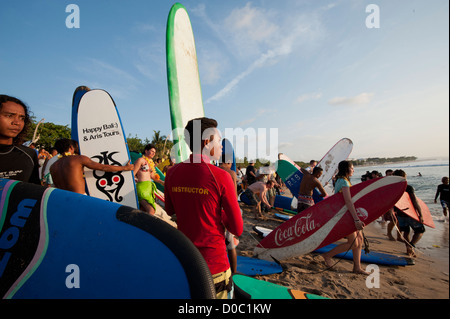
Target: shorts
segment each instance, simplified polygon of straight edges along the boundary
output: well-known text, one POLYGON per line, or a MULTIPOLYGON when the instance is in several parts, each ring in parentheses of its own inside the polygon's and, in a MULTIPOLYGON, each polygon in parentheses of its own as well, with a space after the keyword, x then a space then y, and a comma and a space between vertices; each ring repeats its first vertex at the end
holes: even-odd
POLYGON ((314 201, 312 197, 312 196, 298 194, 298 199, 297 212, 299 213, 310 207, 314 205, 314 201))
POLYGON ((143 200, 147 201, 156 211, 155 196, 154 194, 156 190, 156 185, 151 181, 144 181, 136 183, 136 188, 137 192, 138 200, 143 200))
POLYGON ((216 298, 219 299, 233 299, 234 289, 233 285, 231 269, 229 267, 226 271, 212 275, 214 284, 215 286, 216 294, 216 298))
POLYGON ((409 227, 411 227, 415 233, 424 233, 425 229, 424 225, 419 222, 408 216, 397 216, 399 229, 401 231, 409 231, 409 227))
POLYGON ((443 200, 440 200, 440 201, 442 208, 447 209, 448 209, 449 205, 447 201, 443 200))
POLYGON ((248 204, 246 201, 246 204, 254 206, 258 205, 260 202, 258 196, 249 189, 246 189, 244 193, 242 194, 245 195, 247 197, 248 201, 248 204))

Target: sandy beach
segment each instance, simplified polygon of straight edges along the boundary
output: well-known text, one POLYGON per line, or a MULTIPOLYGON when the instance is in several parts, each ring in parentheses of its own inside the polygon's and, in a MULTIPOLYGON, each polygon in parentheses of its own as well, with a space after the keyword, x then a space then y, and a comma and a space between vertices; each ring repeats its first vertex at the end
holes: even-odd
MULTIPOLYGON (((256 278, 285 286, 335 299, 449 299, 449 278, 448 245, 445 259, 445 252, 440 255, 436 246, 437 253, 429 254, 418 249, 415 265, 402 267, 398 266, 379 266, 380 276, 380 283, 379 288, 367 288, 366 283, 366 276, 352 273, 352 262, 348 260, 342 260, 331 269, 324 271, 326 268, 321 257, 317 254, 312 253, 286 260, 281 263, 285 270, 280 274, 257 276, 256 278)), ((238 254, 245 256, 252 256, 254 247, 261 239, 252 228, 256 225, 274 229, 283 222, 273 216, 276 210, 266 213, 267 220, 256 220, 249 206, 240 203, 243 212, 244 230, 237 248, 238 254)), ((374 222, 365 228, 364 232, 369 242, 371 251, 386 253, 402 256, 406 256, 406 249, 403 243, 389 240, 384 229, 379 222, 374 222)))

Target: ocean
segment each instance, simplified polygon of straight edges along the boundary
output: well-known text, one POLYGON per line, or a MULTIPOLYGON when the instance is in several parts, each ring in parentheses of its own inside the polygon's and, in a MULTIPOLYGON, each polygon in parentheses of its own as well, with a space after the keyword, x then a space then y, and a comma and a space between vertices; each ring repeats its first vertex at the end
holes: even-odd
POLYGON ((426 231, 422 238, 416 246, 419 252, 439 259, 446 264, 448 270, 449 256, 449 226, 448 217, 444 218, 439 200, 435 205, 434 200, 437 188, 441 181, 442 177, 449 176, 449 160, 435 160, 419 161, 412 162, 389 164, 374 166, 356 166, 354 174, 351 179, 352 184, 356 184, 361 182, 361 176, 368 171, 379 171, 384 177, 386 169, 401 169, 406 172, 408 184, 414 187, 417 196, 425 202, 429 208, 436 226, 435 230, 426 226, 426 231))

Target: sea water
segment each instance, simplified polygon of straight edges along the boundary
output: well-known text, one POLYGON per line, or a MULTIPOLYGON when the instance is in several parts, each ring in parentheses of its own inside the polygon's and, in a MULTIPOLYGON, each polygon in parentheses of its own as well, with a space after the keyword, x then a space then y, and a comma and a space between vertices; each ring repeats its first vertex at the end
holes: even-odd
POLYGON ((416 196, 423 200, 428 207, 431 213, 436 226, 436 229, 426 227, 426 231, 422 238, 416 246, 418 251, 425 254, 439 259, 445 264, 448 270, 449 254, 449 226, 448 217, 444 219, 443 211, 438 197, 436 205, 434 202, 437 186, 442 184, 441 179, 445 176, 449 177, 449 160, 434 160, 420 161, 418 160, 413 162, 388 164, 373 166, 356 166, 354 174, 351 179, 353 185, 361 182, 361 178, 367 171, 371 172, 375 170, 379 172, 384 176, 387 169, 393 170, 400 169, 406 171, 408 184, 414 187, 416 196))

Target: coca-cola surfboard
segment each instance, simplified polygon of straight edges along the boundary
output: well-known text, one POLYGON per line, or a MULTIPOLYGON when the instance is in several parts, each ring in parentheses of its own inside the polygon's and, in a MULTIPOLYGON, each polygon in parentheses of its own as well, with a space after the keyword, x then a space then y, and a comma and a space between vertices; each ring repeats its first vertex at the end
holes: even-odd
MULTIPOLYGON (((356 231, 354 220, 346 206, 342 193, 338 193, 325 199, 280 225, 260 242, 254 249, 254 255, 261 259, 272 260, 272 257, 278 260, 283 260, 305 254, 332 243, 356 231)), ((391 209, 402 195, 406 188, 406 179, 396 176, 389 176, 370 180, 356 185, 350 188, 352 199, 360 220, 367 225, 391 209)))

